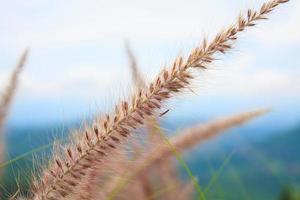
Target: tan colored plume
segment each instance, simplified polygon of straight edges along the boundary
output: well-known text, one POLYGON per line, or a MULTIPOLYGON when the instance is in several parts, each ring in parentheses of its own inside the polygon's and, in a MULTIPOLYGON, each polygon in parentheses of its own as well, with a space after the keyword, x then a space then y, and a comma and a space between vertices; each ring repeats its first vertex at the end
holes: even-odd
MULTIPOLYGON (((28 50, 25 50, 15 68, 8 82, 8 84, 3 93, 0 97, 0 163, 2 163, 5 159, 5 144, 4 127, 5 123, 9 110, 11 104, 17 88, 18 84, 19 77, 24 67, 28 53, 28 50)), ((0 175, 2 171, 0 168, 0 175)))
MULTIPOLYGON (((270 111, 269 109, 262 109, 258 110, 249 112, 245 112, 227 117, 222 118, 202 125, 202 124, 187 129, 183 131, 179 134, 170 139, 170 141, 176 149, 180 152, 190 148, 203 142, 222 133, 226 130, 234 127, 244 123, 252 119, 262 115, 270 111)), ((165 146, 160 149, 155 153, 151 155, 157 155, 155 160, 162 160, 172 155, 172 149, 165 146)))
POLYGON ((18 82, 21 71, 22 71, 26 61, 28 53, 28 50, 25 50, 21 57, 12 74, 9 81, 7 86, 0 98, 0 127, 3 127, 6 118, 8 113, 9 108, 16 90, 17 86, 18 86, 18 82))
MULTIPOLYGON (((240 125, 247 122, 252 119, 262 115, 270 111, 268 109, 262 109, 254 111, 245 112, 222 118, 203 124, 197 125, 188 129, 184 130, 177 135, 172 137, 170 141, 172 145, 178 152, 182 152, 202 143, 206 141, 211 138, 215 137, 229 129, 240 125)), ((169 162, 171 157, 174 156, 173 149, 168 146, 156 145, 153 150, 139 160, 132 166, 128 169, 129 171, 127 175, 128 180, 128 184, 124 185, 123 188, 118 188, 118 193, 121 193, 131 187, 131 180, 139 180, 143 182, 144 177, 150 174, 151 171, 165 162, 169 162)), ((118 184, 120 180, 124 179, 124 177, 115 177, 114 183, 118 184)), ((111 188, 111 191, 116 189, 118 187, 114 184, 111 188)))
POLYGON ((257 21, 265 19, 272 10, 279 5, 288 2, 288 0, 272 0, 263 4, 258 11, 250 10, 244 15, 240 15, 235 23, 216 35, 212 41, 208 43, 205 38, 202 44, 193 50, 186 59, 182 57, 177 58, 169 68, 165 69, 145 88, 133 94, 130 99, 121 102, 115 107, 115 111, 108 114, 99 121, 94 121, 94 126, 90 127, 83 131, 82 136, 77 145, 70 146, 66 151, 65 156, 60 157, 56 157, 44 171, 40 178, 33 183, 33 188, 34 200, 49 199, 63 199, 74 192, 75 186, 80 184, 83 177, 87 176, 87 172, 91 167, 103 165, 103 158, 111 156, 113 151, 121 146, 132 133, 137 128, 144 124, 146 117, 157 115, 157 111, 162 107, 164 102, 188 87, 190 83, 194 78, 192 72, 196 70, 205 70, 216 59, 218 54, 228 52, 232 47, 240 32, 243 32, 246 28, 254 26, 257 21))

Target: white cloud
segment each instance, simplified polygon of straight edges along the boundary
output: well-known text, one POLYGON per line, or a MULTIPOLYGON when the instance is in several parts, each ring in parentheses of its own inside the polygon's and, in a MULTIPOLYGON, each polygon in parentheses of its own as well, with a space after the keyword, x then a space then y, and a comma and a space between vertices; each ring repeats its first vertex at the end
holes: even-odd
POLYGON ((209 88, 209 92, 220 94, 226 96, 235 94, 248 97, 257 97, 262 95, 269 96, 277 96, 279 97, 283 95, 290 96, 298 95, 297 91, 300 91, 300 81, 299 77, 300 73, 300 68, 288 68, 284 69, 280 68, 275 69, 271 67, 265 66, 260 66, 262 67, 255 66, 255 55, 243 54, 242 53, 236 61, 223 65, 221 70, 214 70, 213 73, 208 73, 208 76, 204 75, 206 80, 214 80, 209 82, 207 88, 209 88))
MULTIPOLYGON (((36 54, 30 55, 30 60, 39 60, 22 73, 19 98, 26 98, 32 101, 36 101, 54 98, 61 96, 93 99, 102 95, 114 94, 119 97, 122 90, 129 88, 130 77, 126 67, 120 68, 112 67, 118 59, 114 57, 106 60, 110 65, 104 68, 95 66, 103 64, 92 60, 90 65, 69 68, 69 61, 64 56, 58 57, 55 63, 47 57, 45 49, 52 47, 62 48, 69 44, 76 45, 87 41, 98 42, 114 41, 118 39, 128 38, 136 44, 137 42, 170 40, 177 44, 190 39, 194 42, 195 38, 200 39, 203 33, 211 35, 234 21, 240 9, 253 6, 253 1, 243 1, 235 0, 230 3, 226 0, 220 0, 206 1, 192 0, 188 2, 184 0, 144 1, 137 0, 123 1, 106 1, 96 0, 86 1, 76 0, 71 3, 55 0, 42 3, 38 0, 18 1, 11 0, 2 4, 0 10, 0 49, 13 55, 18 55, 20 49, 30 45, 40 55, 46 56, 40 61, 36 54), (36 66, 42 63, 47 63, 47 66, 56 65, 56 70, 50 67, 41 70, 36 66), (47 73, 40 73, 44 70, 47 73)), ((224 95, 239 94, 250 96, 259 95, 295 95, 295 91, 300 91, 299 70, 275 69, 262 67, 258 69, 255 62, 259 50, 253 55, 245 55, 238 56, 236 61, 225 66, 222 60, 222 68, 203 75, 212 79, 207 79, 209 91, 224 95)), ((291 5, 283 7, 272 15, 272 19, 251 32, 260 40, 271 44, 286 44, 299 43, 300 33, 299 19, 300 1, 291 1, 291 5)), ((156 61, 157 57, 174 51, 174 46, 153 50, 151 56, 146 46, 141 52, 141 56, 150 58, 151 62, 145 62, 144 74, 149 78, 156 70, 151 63, 156 61)), ((0 73, 0 90, 11 72, 3 69, 0 73)), ((113 50, 106 54, 116 53, 113 50)), ((187 47, 186 42, 182 46, 187 47)), ((159 63, 165 61, 160 59, 159 63)))
MULTIPOLYGON (((58 96, 96 99, 100 96, 112 95, 118 98, 123 89, 129 88, 130 82, 130 75, 127 68, 106 67, 104 68, 90 65, 78 66, 61 71, 59 76, 50 78, 51 81, 46 81, 41 78, 36 77, 25 71, 21 76, 20 93, 20 98, 28 98, 34 101, 41 99, 46 99, 57 98, 58 96)), ((202 78, 206 78, 205 84, 199 86, 206 89, 210 92, 226 95, 238 94, 251 97, 263 94, 266 95, 285 95, 294 96, 295 92, 300 90, 299 70, 287 70, 267 68, 263 67, 259 68, 253 68, 254 55, 242 54, 235 62, 222 65, 222 68, 211 71, 203 74, 202 78)), ((3 70, 0 79, 3 84, 7 79, 9 73, 3 70)))
MULTIPOLYGON (((113 67, 102 68, 95 66, 89 65, 91 66, 78 66, 71 69, 61 71, 60 76, 51 78, 51 81, 46 81, 42 78, 38 78, 26 72, 22 73, 20 84, 20 98, 25 98, 34 101, 41 99, 51 99, 59 97, 75 97, 83 99, 87 98, 94 99, 100 96, 104 96, 108 93, 113 94, 112 88, 116 89, 117 87, 122 85, 124 88, 129 82, 129 77, 124 70, 113 67)), ((114 91, 117 93, 120 91, 114 91)))
MULTIPOLYGON (((38 50, 49 47, 63 47, 70 44, 74 45, 90 41, 97 42, 121 40, 127 38, 131 40, 140 42, 159 39, 173 41, 177 44, 183 41, 190 40, 198 41, 203 34, 213 35, 222 28, 233 22, 241 9, 254 6, 253 1, 233 1, 229 4, 227 0, 218 0, 206 1, 192 0, 188 2, 184 0, 144 1, 138 1, 134 0, 126 1, 115 0, 111 1, 94 0, 90 1, 84 1, 76 0, 71 3, 57 0, 42 3, 37 0, 30 0, 25 3, 13 0, 3 3, 0 9, 0 48, 13 54, 25 47, 29 46, 36 50, 38 50)), ((295 2, 291 2, 289 6, 284 6, 277 12, 279 17, 272 15, 272 21, 265 24, 252 33, 263 42, 276 43, 288 43, 299 42, 300 30, 300 26, 297 26, 300 16, 298 11, 300 8, 300 1, 295 2)), ((263 1, 256 1, 255 6, 260 4, 263 1)))
POLYGON ((238 9, 234 6, 229 6, 226 0, 218 1, 209 1, 203 2, 194 0, 188 3, 182 0, 173 1, 169 0, 163 1, 114 1, 73 1, 72 4, 60 1, 54 1, 55 6, 48 2, 48 7, 35 0, 25 5, 21 3, 17 3, 7 2, 0 11, 0 21, 1 35, 0 42, 8 48, 15 47, 33 46, 34 48, 80 42, 88 40, 104 40, 109 37, 145 38, 173 38, 177 40, 181 38, 191 37, 195 37, 199 38, 202 34, 202 30, 206 29, 206 33, 215 32, 218 28, 230 23, 238 13, 238 9), (30 9, 39 14, 30 13, 30 9), (45 10, 44 14, 39 10, 45 10))
POLYGON ((292 44, 300 44, 300 25, 299 21, 300 17, 300 1, 292 1, 279 10, 280 11, 275 17, 275 19, 270 19, 271 22, 265 24, 253 33, 260 41, 265 43, 272 44, 280 45, 285 44, 289 45, 292 44))

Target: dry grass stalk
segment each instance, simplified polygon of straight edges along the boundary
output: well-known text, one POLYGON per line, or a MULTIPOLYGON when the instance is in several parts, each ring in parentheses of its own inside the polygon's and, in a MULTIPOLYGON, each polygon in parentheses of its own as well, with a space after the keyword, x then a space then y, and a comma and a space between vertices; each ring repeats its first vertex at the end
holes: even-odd
MULTIPOLYGON (((156 193, 160 193, 160 191, 164 188, 174 187, 173 188, 173 190, 183 188, 185 187, 185 183, 180 179, 177 167, 172 161, 171 159, 168 159, 163 162, 159 163, 159 164, 154 166, 145 173, 142 175, 148 178, 148 183, 151 193, 146 196, 155 196, 156 193)), ((160 195, 163 199, 168 200, 179 199, 178 197, 178 193, 174 192, 169 192, 165 191, 163 195, 160 195)), ((162 199, 160 198, 154 198, 157 199, 162 199)))
MULTIPOLYGON (((19 76, 23 69, 25 64, 28 53, 28 50, 25 50, 15 68, 11 76, 7 86, 0 98, 0 163, 2 163, 5 159, 5 143, 4 130, 4 126, 8 113, 9 109, 18 85, 19 76)), ((0 175, 2 171, 3 170, 0 170, 0 175)))
MULTIPOLYGON (((122 157, 114 155, 114 157, 117 162, 110 162, 110 169, 114 168, 119 172, 124 172, 130 169, 131 165, 128 164, 128 160, 132 160, 133 163, 135 159, 138 159, 149 151, 154 145, 150 145, 152 144, 161 142, 157 133, 155 133, 156 128, 155 127, 159 125, 155 118, 150 117, 145 120, 145 124, 147 131, 149 139, 148 139, 150 146, 147 141, 147 143, 142 144, 140 140, 129 144, 133 151, 133 158, 129 158, 129 156, 122 156, 122 157)), ((104 195, 104 191, 105 183, 100 183, 101 176, 106 172, 96 167, 92 167, 88 173, 88 176, 83 179, 80 187, 75 190, 80 191, 80 194, 76 195, 77 199, 79 200, 83 198, 86 199, 101 199, 104 195), (99 188, 100 184, 101 186, 102 190, 99 188), (101 190, 101 192, 98 191, 101 190)), ((129 67, 131 71, 132 81, 137 91, 138 90, 146 87, 146 83, 140 72, 135 56, 128 43, 126 43, 125 46, 126 50, 129 60, 129 67)), ((151 192, 148 191, 152 188, 148 183, 146 176, 145 179, 141 180, 138 184, 134 183, 131 183, 132 186, 134 184, 141 188, 137 192, 145 197, 150 196, 151 192)), ((119 148, 119 153, 126 154, 126 150, 119 148)), ((165 177, 169 175, 165 170, 165 173, 161 174, 165 177)), ((116 177, 118 173, 114 173, 112 177, 116 177)))
MULTIPOLYGON (((140 72, 137 60, 128 42, 125 44, 126 50, 129 60, 130 64, 129 65, 131 71, 132 79, 133 83, 137 90, 140 90, 147 87, 146 82, 143 77, 141 72, 140 72)), ((147 140, 149 144, 147 148, 151 148, 154 146, 151 144, 156 144, 161 141, 160 140, 159 134, 156 133, 156 127, 160 125, 159 124, 157 117, 153 116, 150 116, 145 118, 145 125, 148 135, 148 140, 147 140)))
POLYGON ((87 175, 87 169, 97 165, 101 165, 105 156, 110 156, 112 151, 118 147, 130 135, 132 131, 144 123, 145 117, 154 116, 157 110, 161 108, 163 102, 170 98, 177 93, 188 87, 190 82, 193 78, 192 71, 196 69, 206 69, 216 58, 216 53, 225 53, 232 48, 233 43, 238 37, 238 33, 243 31, 248 27, 254 26, 258 20, 266 19, 266 16, 276 7, 281 4, 288 2, 288 0, 272 0, 263 4, 260 10, 257 11, 249 10, 246 16, 240 15, 236 23, 218 34, 209 45, 205 39, 200 47, 195 48, 186 60, 180 57, 175 61, 170 69, 165 69, 149 86, 133 95, 130 101, 123 101, 115 107, 115 112, 111 114, 107 114, 101 121, 95 121, 95 126, 84 131, 83 138, 78 144, 67 149, 64 157, 56 158, 52 164, 43 173, 41 179, 33 184, 34 199, 38 200, 43 199, 61 199, 74 192, 74 187, 79 184, 81 179, 87 175))
POLYGON ((137 62, 137 60, 131 48, 130 47, 129 42, 125 43, 125 47, 128 58, 130 63, 129 64, 130 69, 131 71, 132 79, 134 84, 137 89, 141 89, 146 87, 146 83, 142 75, 142 74, 139 69, 137 62))
MULTIPOLYGON (((266 113, 269 111, 265 109, 249 112, 245 112, 227 117, 222 118, 202 125, 198 125, 194 127, 188 129, 182 132, 177 136, 172 137, 170 140, 175 149, 181 152, 190 148, 194 146, 198 145, 207 140, 218 135, 231 128, 237 126, 266 113)), ((169 162, 169 158, 173 157, 173 150, 168 146, 164 146, 158 145, 153 148, 153 151, 148 153, 145 157, 143 157, 133 166, 129 170, 131 173, 127 176, 131 179, 141 180, 145 175, 145 174, 149 174, 153 176, 150 172, 160 167, 161 164, 165 162, 169 162)), ((127 185, 123 188, 119 189, 118 193, 119 192, 127 189, 131 185, 127 185)), ((116 185, 111 188, 111 191, 115 189, 116 185)), ((115 179, 120 179, 120 177, 116 177, 115 179)), ((113 182, 118 183, 118 180, 113 182)))
MULTIPOLYGON (((155 191, 152 183, 149 177, 154 175, 158 179, 155 184, 157 187, 158 183, 162 186, 162 188, 168 185, 175 184, 179 186, 184 186, 177 174, 176 166, 166 160, 166 161, 156 166, 151 175, 148 173, 143 175, 141 179, 139 184, 142 189, 143 193, 147 196, 151 196, 155 191)), ((148 117, 145 121, 145 125, 148 135, 148 139, 147 141, 149 145, 147 147, 146 154, 154 148, 158 146, 163 143, 160 136, 157 132, 157 127, 160 126, 157 118, 153 117, 148 117)), ((128 43, 126 43, 126 51, 130 62, 129 66, 131 70, 132 78, 133 82, 137 89, 141 89, 146 87, 146 82, 143 77, 139 69, 138 63, 136 58, 133 52, 128 43)), ((177 199, 173 192, 166 195, 164 195, 164 199, 168 200, 169 199, 177 199)), ((138 157, 141 158, 141 155, 138 157)))
POLYGON ((71 199, 76 200, 80 200, 84 199, 87 200, 100 199, 104 199, 104 194, 103 189, 110 181, 114 176, 121 176, 120 172, 124 169, 128 169, 131 164, 129 163, 131 162, 127 155, 123 152, 118 150, 118 153, 113 153, 114 160, 104 160, 105 163, 106 161, 106 166, 102 166, 100 167, 94 166, 87 171, 87 176, 82 179, 81 182, 82 182, 77 188, 73 196, 71 194, 71 199))
POLYGON ((0 102, 0 127, 3 127, 11 103, 17 87, 18 85, 18 81, 21 71, 22 71, 26 61, 28 53, 28 50, 26 50, 22 55, 10 78, 9 83, 3 94, 1 95, 0 102))
MULTIPOLYGON (((246 112, 227 117, 222 118, 202 125, 202 124, 189 128, 181 133, 177 136, 173 137, 170 141, 176 149, 181 152, 192 147, 201 143, 224 132, 224 131, 236 126, 240 125, 252 119, 262 115, 270 111, 268 109, 259 110, 250 112, 246 112)), ((152 159, 153 164, 158 161, 166 158, 172 156, 172 150, 165 145, 157 150, 151 154, 153 156, 152 159)))

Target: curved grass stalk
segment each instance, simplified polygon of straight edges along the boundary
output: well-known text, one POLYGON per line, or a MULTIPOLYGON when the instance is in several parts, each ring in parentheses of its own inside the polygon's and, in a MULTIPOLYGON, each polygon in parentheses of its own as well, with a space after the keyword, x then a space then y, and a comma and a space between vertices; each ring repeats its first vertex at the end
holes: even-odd
MULTIPOLYGON (((102 195, 97 191, 99 187, 99 178, 101 177, 102 171, 96 168, 90 170, 91 177, 88 177, 87 180, 83 180, 84 184, 78 190, 82 191, 80 195, 77 195, 79 200, 84 197, 86 199, 92 199, 97 198, 102 195)), ((160 139, 162 138, 165 142, 168 138, 164 136, 164 134, 160 128, 157 119, 153 117, 145 119, 145 123, 150 143, 150 149, 146 146, 144 150, 148 151, 152 148, 161 143, 160 139)), ((146 84, 137 64, 137 61, 128 43, 126 43, 126 50, 130 63, 129 67, 130 67, 133 82, 137 90, 146 87, 146 84)), ((146 196, 150 196, 153 194, 151 184, 148 179, 149 179, 146 173, 140 181, 140 184, 146 196)), ((133 143, 133 149, 135 154, 134 159, 138 159, 142 156, 140 146, 139 144, 133 143)), ((169 178, 166 176, 170 176, 174 179, 179 177, 174 177, 165 173, 160 173, 161 178, 169 178)), ((112 199, 118 194, 117 189, 115 193, 114 191, 107 199, 112 199)), ((191 172, 188 167, 184 168, 188 169, 186 173, 191 174, 191 172)), ((121 159, 118 158, 119 162, 115 165, 120 165, 121 159)), ((129 169, 129 167, 122 166, 123 170, 125 169, 129 169)), ((163 166, 161 165, 156 167, 162 168, 163 166)), ((122 186, 123 181, 119 182, 122 186)), ((183 166, 187 166, 185 162, 183 166)), ((171 167, 175 170, 175 166, 171 167)), ((179 161, 184 162, 183 159, 179 161)), ((123 183, 128 184, 126 181, 123 183)), ((191 177, 195 177, 192 174, 191 177)), ((180 180, 175 179, 179 182, 180 180)))
MULTIPOLYGON (((270 110, 268 109, 256 110, 258 111, 246 112, 242 113, 216 120, 203 125, 199 125, 188 129, 184 131, 176 137, 171 138, 171 142, 176 149, 180 152, 190 148, 218 135, 226 130, 244 123, 250 120, 266 113, 270 110)), ((150 164, 155 164, 163 159, 172 155, 172 151, 166 147, 162 147, 151 154, 152 156, 152 163, 150 164)))
POLYGON ((227 156, 226 157, 219 168, 213 175, 207 185, 204 190, 204 194, 205 192, 206 196, 212 187, 214 185, 221 174, 226 166, 227 166, 231 159, 234 154, 234 151, 233 151, 227 156))
POLYGON ((263 4, 259 11, 248 10, 246 16, 239 15, 237 22, 221 32, 208 44, 205 38, 202 45, 194 49, 189 55, 187 59, 180 57, 176 59, 171 67, 162 71, 150 85, 134 94, 129 101, 123 101, 117 105, 114 113, 108 114, 100 121, 95 121, 95 126, 87 129, 83 131, 83 136, 76 145, 72 145, 66 149, 66 154, 62 157, 56 157, 48 168, 44 172, 39 180, 34 182, 33 186, 34 200, 55 199, 62 199, 73 193, 76 185, 80 184, 80 180, 87 175, 87 170, 94 166, 100 165, 105 156, 110 156, 114 149, 118 148, 135 129, 145 122, 145 117, 156 116, 156 111, 160 109, 165 101, 188 87, 190 83, 194 78, 192 74, 193 70, 205 70, 215 60, 218 53, 227 53, 232 47, 233 43, 238 37, 238 33, 243 32, 246 28, 254 26, 257 21, 265 19, 272 10, 279 5, 288 2, 288 0, 272 0, 263 4))
MULTIPOLYGON (((168 139, 160 127, 159 123, 157 119, 153 117, 147 119, 145 122, 145 125, 148 132, 148 136, 150 144, 151 146, 152 144, 152 148, 159 144, 161 140, 162 139, 165 143, 170 144, 169 140, 168 139)), ((132 50, 129 45, 129 43, 126 43, 126 50, 128 57, 130 61, 130 66, 133 82, 137 89, 145 88, 146 87, 146 83, 139 69, 137 62, 137 60, 132 50)), ((176 154, 176 151, 173 151, 174 155, 183 166, 186 171, 190 176, 192 180, 192 182, 196 184, 197 191, 198 193, 198 197, 203 196, 203 193, 200 186, 195 179, 187 164, 181 159, 179 155, 176 154)), ((175 166, 170 166, 170 164, 169 163, 169 168, 173 168, 167 171, 163 170, 164 165, 167 165, 167 161, 158 166, 156 166, 158 171, 163 171, 165 172, 160 174, 161 179, 165 178, 166 179, 172 179, 177 181, 180 182, 179 178, 172 175, 174 174, 170 174, 170 170, 175 170, 175 166)), ((143 179, 141 180, 143 185, 149 189, 145 189, 146 193, 148 196, 152 194, 152 192, 148 190, 151 188, 147 175, 145 174, 143 179)), ((168 146, 172 149, 172 145, 168 146)))
POLYGON ((131 71, 132 80, 136 89, 140 89, 145 88, 147 84, 146 83, 141 72, 140 71, 137 62, 137 60, 128 42, 126 42, 125 45, 126 52, 129 60, 129 67, 131 71))
MULTIPOLYGON (((17 88, 18 84, 19 77, 24 67, 27 58, 28 52, 28 50, 25 50, 17 64, 11 76, 7 86, 4 91, 4 92, 0 97, 0 163, 4 162, 5 160, 5 148, 6 150, 5 144, 4 129, 3 127, 5 123, 8 113, 11 104, 17 88)), ((0 174, 2 173, 1 166, 0 168, 0 174)))
POLYGON ((168 143, 166 146, 158 147, 156 148, 140 161, 137 163, 142 163, 139 165, 137 165, 123 176, 116 179, 116 183, 109 194, 107 200, 111 200, 126 187, 131 180, 135 179, 139 179, 142 174, 146 173, 153 167, 166 160, 173 155, 177 156, 180 163, 185 169, 188 173, 194 185, 197 190, 199 198, 205 199, 205 194, 203 193, 201 188, 191 172, 188 167, 181 158, 180 153, 183 151, 188 149, 222 133, 226 130, 244 123, 269 111, 265 109, 255 111, 242 113, 234 115, 213 121, 203 125, 199 125, 188 129, 177 136, 175 136, 169 140, 163 140, 168 143))
POLYGON ((19 76, 23 69, 27 58, 28 52, 28 50, 25 50, 20 59, 13 72, 11 76, 8 84, 7 87, 2 95, 1 94, 0 101, 0 128, 4 125, 7 114, 8 111, 18 85, 19 76))
POLYGON ((195 177, 192 172, 188 166, 182 158, 178 150, 177 149, 168 139, 163 133, 160 129, 159 127, 156 128, 160 130, 156 131, 164 138, 164 141, 169 149, 176 158, 180 164, 181 164, 184 169, 188 174, 198 194, 198 198, 196 199, 202 200, 206 200, 205 193, 203 192, 201 187, 198 181, 195 177))

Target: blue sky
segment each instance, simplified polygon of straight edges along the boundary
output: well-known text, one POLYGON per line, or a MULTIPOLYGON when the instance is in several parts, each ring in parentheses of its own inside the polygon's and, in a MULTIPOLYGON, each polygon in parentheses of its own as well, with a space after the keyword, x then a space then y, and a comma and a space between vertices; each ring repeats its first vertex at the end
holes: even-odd
MULTIPOLYGON (((12 108, 9 124, 39 124, 55 122, 63 123, 80 118, 88 117, 92 114, 107 112, 119 99, 128 96, 132 88, 124 46, 124 39, 129 41, 136 55, 145 78, 149 81, 165 66, 179 54, 185 54, 200 42, 203 35, 213 37, 218 31, 234 22, 240 12, 249 8, 256 8, 264 2, 260 0, 231 0, 218 0, 206 1, 202 0, 126 1, 102 1, 98 0, 82 1, 42 1, 34 0, 22 1, 13 0, 0 2, 0 89, 4 88, 9 75, 22 51, 29 46, 31 50, 26 69, 22 75, 20 87, 12 108)), ((278 9, 270 16, 270 20, 264 22, 242 34, 234 50, 213 65, 209 71, 200 73, 193 85, 198 94, 184 94, 169 103, 171 110, 170 116, 186 115, 206 116, 213 117, 260 107, 272 107, 274 111, 269 117, 274 123, 295 124, 300 121, 300 62, 298 58, 300 50, 300 1, 294 0, 278 9)))

